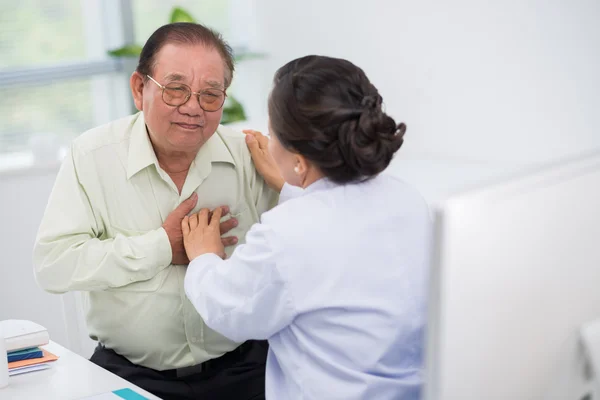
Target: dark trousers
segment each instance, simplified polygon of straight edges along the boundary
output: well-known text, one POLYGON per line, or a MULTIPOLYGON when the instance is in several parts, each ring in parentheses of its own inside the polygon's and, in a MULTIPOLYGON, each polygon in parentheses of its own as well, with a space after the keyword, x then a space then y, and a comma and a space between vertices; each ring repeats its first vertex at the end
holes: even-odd
POLYGON ((94 363, 165 400, 186 400, 190 399, 207 400, 254 400, 265 399, 265 368, 268 345, 266 341, 247 341, 236 349, 216 359, 211 360, 196 366, 173 370, 159 371, 133 364, 124 357, 111 350, 99 344, 90 360, 94 363))

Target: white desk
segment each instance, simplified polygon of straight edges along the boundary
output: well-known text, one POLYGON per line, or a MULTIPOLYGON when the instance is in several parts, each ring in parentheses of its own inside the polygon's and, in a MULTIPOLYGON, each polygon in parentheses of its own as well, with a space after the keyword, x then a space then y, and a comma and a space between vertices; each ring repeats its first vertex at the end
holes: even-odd
POLYGON ((19 399, 33 400, 37 399, 44 400, 74 400, 125 388, 129 388, 150 399, 155 400, 159 398, 115 375, 105 370, 84 358, 55 343, 51 342, 45 349, 60 357, 47 369, 10 377, 8 387, 0 390, 0 400, 19 399))

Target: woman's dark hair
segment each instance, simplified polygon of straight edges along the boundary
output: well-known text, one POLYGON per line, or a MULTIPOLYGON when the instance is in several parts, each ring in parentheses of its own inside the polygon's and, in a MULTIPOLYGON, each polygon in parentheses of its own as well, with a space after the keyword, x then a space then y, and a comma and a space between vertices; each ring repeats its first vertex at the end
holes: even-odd
POLYGON ((157 29, 150 37, 145 44, 141 52, 139 62, 136 69, 146 80, 146 75, 152 75, 152 71, 155 63, 156 56, 163 46, 169 43, 189 45, 201 44, 213 48, 219 52, 226 66, 225 81, 225 88, 229 87, 233 77, 234 69, 234 61, 232 49, 219 33, 200 24, 179 22, 165 25, 157 29))
POLYGON ((307 158, 328 178, 337 183, 344 183, 361 181, 374 177, 388 166, 397 150, 401 147, 406 127, 404 123, 398 124, 382 110, 382 98, 363 70, 346 60, 320 56, 307 56, 291 61, 276 72, 268 106, 271 129, 284 147, 307 158))

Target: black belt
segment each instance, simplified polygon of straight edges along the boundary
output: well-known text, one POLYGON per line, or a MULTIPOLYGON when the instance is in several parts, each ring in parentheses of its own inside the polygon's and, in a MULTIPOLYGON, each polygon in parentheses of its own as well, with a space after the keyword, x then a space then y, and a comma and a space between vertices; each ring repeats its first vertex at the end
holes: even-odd
POLYGON ((201 373, 205 373, 210 371, 222 369, 236 362, 252 345, 252 341, 248 342, 245 342, 232 351, 228 352, 217 358, 211 359, 199 364, 187 367, 161 371, 161 373, 170 378, 181 378, 201 373))

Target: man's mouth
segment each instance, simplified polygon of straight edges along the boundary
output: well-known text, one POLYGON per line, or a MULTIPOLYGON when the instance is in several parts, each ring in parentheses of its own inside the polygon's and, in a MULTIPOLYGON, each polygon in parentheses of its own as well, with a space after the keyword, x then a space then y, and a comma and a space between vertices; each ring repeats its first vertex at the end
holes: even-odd
POLYGON ((174 123, 184 129, 189 130, 194 130, 198 129, 202 127, 202 125, 196 124, 178 123, 174 123))

